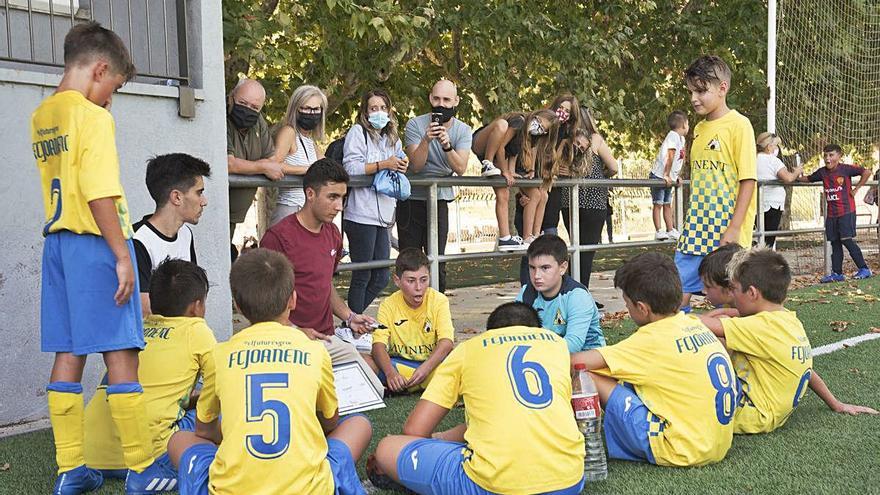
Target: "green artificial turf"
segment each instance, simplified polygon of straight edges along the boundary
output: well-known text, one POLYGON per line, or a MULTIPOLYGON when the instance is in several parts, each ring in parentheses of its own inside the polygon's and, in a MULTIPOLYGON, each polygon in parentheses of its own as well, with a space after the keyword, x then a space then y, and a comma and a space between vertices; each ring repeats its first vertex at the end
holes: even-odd
MULTIPOLYGON (((719 464, 698 468, 668 468, 610 460, 608 481, 588 486, 584 493, 609 494, 676 493, 771 493, 775 495, 813 493, 879 493, 880 485, 877 463, 880 452, 880 416, 851 417, 834 414, 813 393, 808 393, 785 426, 771 434, 736 437, 726 459, 719 464)), ((869 332, 870 327, 880 326, 880 302, 870 300, 880 293, 879 277, 863 281, 810 287, 792 292, 788 306, 796 311, 804 323, 814 347, 869 332), (850 322, 842 333, 832 331, 830 321, 850 322)), ((49 493, 54 479, 54 450, 50 431, 44 430, 0 440, 0 494, 49 493)), ((814 358, 814 368, 841 400, 880 407, 880 339, 814 358)), ((410 396, 387 399, 387 408, 367 413, 374 425, 374 437, 370 452, 384 435, 398 433, 418 397, 410 396)), ((624 338, 635 328, 629 320, 622 320, 606 327, 606 336, 612 344, 624 338)), ((453 409, 441 427, 446 428, 463 421, 463 408, 453 409)), ((110 480, 97 494, 122 493, 122 482, 110 480)), ((363 460, 358 467, 363 477, 363 460)))

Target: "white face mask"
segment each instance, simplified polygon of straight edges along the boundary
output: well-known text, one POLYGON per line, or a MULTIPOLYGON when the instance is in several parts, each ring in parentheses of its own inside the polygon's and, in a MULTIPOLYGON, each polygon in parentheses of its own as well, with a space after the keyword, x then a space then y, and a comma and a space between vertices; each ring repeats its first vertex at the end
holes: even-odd
POLYGON ((530 122, 528 133, 533 136, 539 136, 547 134, 548 131, 544 128, 539 120, 535 119, 530 122))

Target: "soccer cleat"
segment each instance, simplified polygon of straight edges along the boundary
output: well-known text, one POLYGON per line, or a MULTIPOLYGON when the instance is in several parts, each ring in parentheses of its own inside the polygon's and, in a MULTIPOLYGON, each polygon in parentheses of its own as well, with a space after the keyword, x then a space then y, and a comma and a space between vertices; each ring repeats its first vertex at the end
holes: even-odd
POLYGON ((494 166, 492 162, 488 160, 482 160, 482 164, 481 175, 483 177, 489 177, 498 176, 502 174, 501 170, 494 166))
POLYGON ((825 276, 820 279, 820 283, 824 283, 839 282, 846 280, 845 279, 844 275, 832 272, 831 274, 825 276))
POLYGON ((508 239, 498 239, 498 250, 506 252, 524 250, 528 246, 524 245, 522 237, 516 236, 512 236, 508 239))
POLYGON ((96 490, 103 485, 103 475, 97 470, 82 465, 74 469, 59 474, 56 480, 55 486, 52 493, 55 495, 77 495, 96 490))
POLYGON ((872 276, 872 274, 871 270, 867 267, 863 268, 861 268, 854 274, 852 278, 855 279, 864 279, 868 278, 872 276))
POLYGON ((664 241, 669 239, 669 235, 667 232, 663 231, 657 231, 655 234, 655 240, 660 241, 664 241))
POLYGON ((130 470, 125 481, 125 491, 126 495, 146 495, 170 491, 177 490, 177 470, 174 469, 166 453, 158 458, 146 469, 141 474, 130 470))
POLYGON ((668 238, 668 239, 677 241, 679 238, 681 234, 680 233, 677 229, 673 228, 666 233, 668 238))

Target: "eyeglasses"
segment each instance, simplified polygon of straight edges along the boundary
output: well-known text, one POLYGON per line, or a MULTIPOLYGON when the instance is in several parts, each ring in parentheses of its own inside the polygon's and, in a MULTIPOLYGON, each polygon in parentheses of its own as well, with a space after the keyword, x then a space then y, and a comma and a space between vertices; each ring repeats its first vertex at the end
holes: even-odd
POLYGON ((322 109, 322 107, 317 107, 303 106, 299 108, 300 113, 304 113, 311 114, 321 113, 322 109))

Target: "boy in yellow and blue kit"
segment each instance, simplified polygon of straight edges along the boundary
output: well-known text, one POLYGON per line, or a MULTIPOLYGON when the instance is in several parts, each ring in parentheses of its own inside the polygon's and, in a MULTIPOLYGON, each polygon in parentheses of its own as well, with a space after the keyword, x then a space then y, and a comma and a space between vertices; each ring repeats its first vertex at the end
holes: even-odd
POLYGON ((681 288, 676 267, 668 257, 658 253, 646 253, 634 257, 617 270, 614 280, 615 287, 620 288, 630 315, 640 329, 618 344, 572 354, 572 364, 584 363, 591 372, 605 413, 603 423, 608 453, 611 458, 670 466, 697 466, 717 462, 724 458, 732 442, 734 413, 736 406, 735 377, 729 356, 721 342, 695 317, 677 311, 681 296, 681 288))
POLYGON ((204 374, 204 385, 198 402, 195 432, 177 431, 168 443, 169 455, 178 472, 180 494, 231 494, 330 493, 345 495, 365 493, 357 475, 355 464, 370 442, 372 426, 363 415, 346 416, 344 423, 338 419, 338 407, 330 356, 325 346, 318 340, 312 340, 289 323, 289 315, 296 305, 293 268, 283 254, 265 249, 255 249, 239 257, 230 270, 230 283, 235 304, 252 325, 216 346, 204 374))
MULTIPOLYGON (((167 456, 167 444, 171 434, 178 430, 193 431, 195 423, 195 401, 198 397, 197 382, 202 371, 206 368, 217 339, 204 320, 208 281, 205 271, 194 263, 176 259, 168 259, 160 264, 151 275, 149 291, 150 305, 154 312, 144 320, 145 349, 139 356, 139 381, 144 389, 144 396, 152 439, 153 455, 166 472, 156 486, 166 490, 175 489, 178 475, 167 456)), ((88 466, 102 471, 105 477, 125 477, 127 473, 123 459, 118 433, 112 423, 107 403, 106 376, 85 409, 85 434, 84 457, 88 466)))
POLYGON ((738 404, 734 418, 735 433, 761 433, 770 432, 784 425, 802 398, 808 385, 833 411, 851 414, 878 413, 871 408, 843 403, 837 400, 817 373, 812 371, 812 350, 805 330, 795 313, 782 307, 791 278, 789 265, 781 254, 765 248, 754 248, 735 253, 727 267, 730 280, 730 295, 740 316, 729 318, 706 315, 699 317, 725 344, 730 353, 737 378, 738 404))
POLYGON ((55 353, 55 360, 47 389, 49 412, 55 442, 58 476, 53 493, 77 494, 96 489, 104 482, 100 473, 85 466, 83 455, 83 404, 81 380, 87 354, 102 353, 108 370, 107 396, 110 412, 120 436, 125 465, 131 470, 126 482, 126 493, 152 493, 146 488, 160 468, 154 465, 152 446, 138 374, 138 353, 144 346, 140 304, 135 273, 131 223, 120 177, 113 116, 108 111, 113 93, 136 73, 130 57, 119 36, 93 22, 76 25, 64 38, 64 75, 55 93, 44 100, 31 117, 32 148, 41 179, 45 214, 41 293, 41 351, 55 353))
POLYGON ((756 207, 755 187, 757 175, 754 131, 748 118, 727 106, 726 97, 731 85, 731 71, 725 62, 717 56, 703 56, 692 63, 685 73, 686 84, 690 94, 690 100, 697 114, 706 117, 694 127, 690 154, 691 176, 690 205, 676 249, 675 260, 682 283, 683 294, 681 305, 683 311, 690 312, 690 294, 701 293, 703 288, 698 272, 701 259, 720 246, 735 242, 743 247, 751 245, 756 207))
POLYGON ((380 380, 392 391, 399 392, 409 389, 426 388, 435 369, 453 349, 454 330, 448 300, 445 295, 431 288, 429 284, 428 259, 421 250, 413 248, 403 249, 396 259, 394 281, 399 290, 381 302, 376 320, 382 325, 373 333, 372 357, 380 380))
POLYGON ((497 307, 488 318, 486 332, 460 344, 437 369, 433 379, 405 423, 402 435, 387 436, 378 444, 374 463, 368 462, 369 479, 379 486, 391 484, 388 478, 419 494, 442 495, 540 494, 571 495, 580 493, 584 485, 584 440, 576 425, 570 404, 571 381, 568 349, 563 337, 543 328, 535 310, 522 302, 510 302, 497 307), (464 401, 467 423, 432 436, 435 428, 460 398, 464 401))

